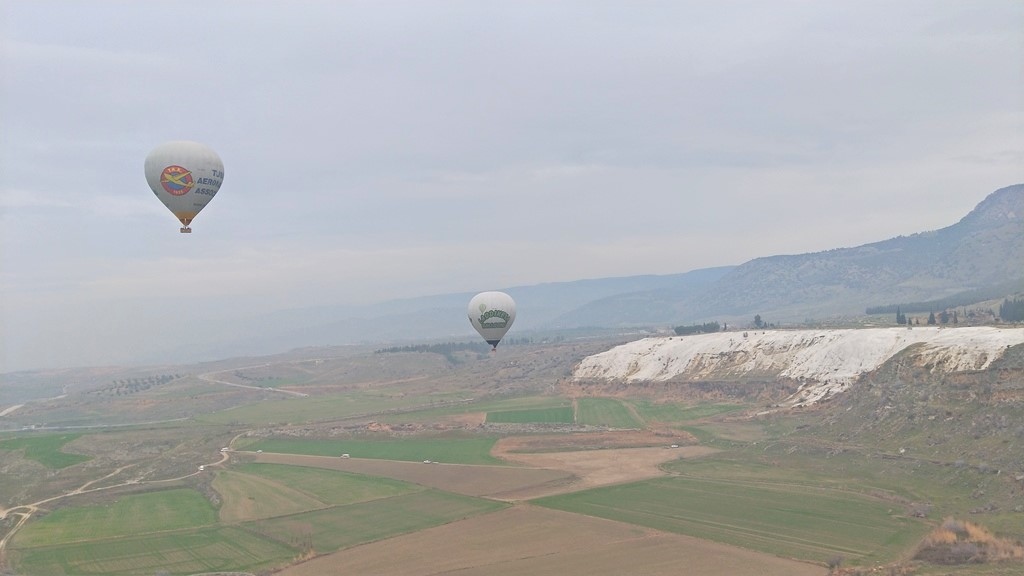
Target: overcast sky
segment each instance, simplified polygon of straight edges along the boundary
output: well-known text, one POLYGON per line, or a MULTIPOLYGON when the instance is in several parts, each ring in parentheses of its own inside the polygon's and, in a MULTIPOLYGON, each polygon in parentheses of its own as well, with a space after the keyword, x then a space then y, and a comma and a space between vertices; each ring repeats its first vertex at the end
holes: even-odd
POLYGON ((685 2, 279 1, 89 1, 1 0, 0 5, 0 289, 0 371, 130 361, 139 341, 200 332, 229 317, 286 308, 353 303, 599 277, 676 273, 772 255, 846 247, 952 225, 998 187, 1024 182, 1024 1, 685 2), (201 141, 217 151, 225 164, 224 185, 187 234, 147 187, 143 159, 158 143, 181 139, 201 141))

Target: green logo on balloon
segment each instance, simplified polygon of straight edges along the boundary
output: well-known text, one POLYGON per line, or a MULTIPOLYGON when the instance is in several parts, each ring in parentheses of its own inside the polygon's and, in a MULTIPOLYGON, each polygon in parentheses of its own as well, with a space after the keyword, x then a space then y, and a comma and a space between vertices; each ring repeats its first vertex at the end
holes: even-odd
POLYGON ((502 310, 491 310, 484 312, 482 311, 487 308, 484 304, 480 306, 482 313, 478 320, 480 326, 484 328, 504 328, 509 325, 510 315, 502 310))

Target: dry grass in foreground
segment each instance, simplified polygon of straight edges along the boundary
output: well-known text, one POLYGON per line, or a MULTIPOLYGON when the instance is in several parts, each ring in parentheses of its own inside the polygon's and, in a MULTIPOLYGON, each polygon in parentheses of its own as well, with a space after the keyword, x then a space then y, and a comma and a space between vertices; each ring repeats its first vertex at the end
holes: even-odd
POLYGON ((915 557, 915 559, 935 564, 948 565, 977 564, 996 562, 1024 562, 1024 542, 997 537, 983 527, 973 523, 952 518, 946 518, 943 523, 925 538, 915 557))

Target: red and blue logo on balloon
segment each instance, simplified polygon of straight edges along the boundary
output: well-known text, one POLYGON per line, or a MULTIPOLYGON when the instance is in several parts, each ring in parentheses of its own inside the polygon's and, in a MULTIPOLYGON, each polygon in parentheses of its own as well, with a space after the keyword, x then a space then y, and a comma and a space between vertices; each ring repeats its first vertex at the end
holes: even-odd
POLYGON ((193 177, 190 171, 180 166, 173 165, 165 167, 160 176, 160 183, 165 191, 175 196, 181 196, 189 192, 194 185, 193 177))

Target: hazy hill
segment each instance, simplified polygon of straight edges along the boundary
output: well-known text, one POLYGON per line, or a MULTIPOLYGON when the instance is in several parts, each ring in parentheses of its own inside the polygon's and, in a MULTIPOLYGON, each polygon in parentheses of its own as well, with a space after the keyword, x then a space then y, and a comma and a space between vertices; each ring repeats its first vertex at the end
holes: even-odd
MULTIPOLYGON (((703 269, 677 274, 594 279, 516 287, 492 287, 506 291, 516 299, 520 311, 510 337, 560 330, 639 327, 665 327, 714 320, 745 325, 757 314, 775 323, 800 323, 807 319, 859 316, 870 306, 931 300, 1024 277, 1024 183, 994 191, 962 220, 948 227, 853 247, 808 254, 768 256, 739 265, 703 269)), ((465 306, 473 294, 466 292, 390 301, 362 307, 323 307, 275 312, 232 327, 233 337, 209 343, 205 349, 210 358, 271 353, 302 346, 440 339, 462 340, 476 338, 465 316, 465 306)))
POLYGON ((655 291, 618 295, 588 305, 590 318, 599 318, 613 324, 618 318, 617 310, 627 303, 648 302, 653 310, 675 312, 665 319, 680 323, 714 320, 749 319, 758 314, 771 321, 800 322, 808 318, 860 315, 870 306, 934 300, 968 290, 982 288, 1024 278, 1024 183, 995 191, 957 223, 943 229, 894 238, 860 246, 807 254, 761 257, 739 266, 699 293, 655 291))
POLYGON ((807 315, 862 313, 867 306, 882 304, 937 299, 958 292, 1004 282, 1024 276, 1024 185, 1015 185, 994 192, 956 224, 939 230, 904 236, 852 248, 845 248, 810 254, 759 258, 738 267, 696 303, 691 304, 700 315, 765 311, 774 316, 801 318, 807 315))
MULTIPOLYGON (((466 316, 466 306, 474 293, 467 292, 389 301, 361 307, 322 307, 282 311, 255 318, 239 328, 238 333, 251 335, 216 344, 207 349, 216 357, 272 353, 295 347, 338 344, 440 339, 464 340, 477 338, 466 316)), ((600 302, 612 295, 657 293, 690 294, 705 289, 735 267, 727 266, 670 275, 649 275, 596 279, 503 288, 517 303, 518 313, 511 337, 537 330, 548 331, 566 328, 618 326, 627 323, 626 319, 638 317, 632 324, 663 324, 664 315, 651 312, 650 298, 642 297, 632 307, 613 305, 618 321, 610 323, 604 318, 609 308, 598 305, 593 319, 588 321, 587 302, 600 302), (572 318, 568 323, 560 319, 572 318)))

